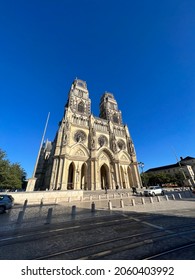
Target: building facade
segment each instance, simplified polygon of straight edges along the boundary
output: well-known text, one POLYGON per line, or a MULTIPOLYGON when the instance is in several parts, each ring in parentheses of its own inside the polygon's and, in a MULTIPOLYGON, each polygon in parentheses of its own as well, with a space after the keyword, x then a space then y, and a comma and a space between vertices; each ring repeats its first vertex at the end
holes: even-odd
POLYGON ((185 158, 181 157, 179 161, 175 164, 168 165, 154 168, 148 170, 144 173, 162 173, 167 174, 174 175, 178 173, 182 174, 184 183, 187 186, 195 186, 195 158, 189 156, 185 158))
POLYGON ((141 187, 142 183, 140 178, 134 145, 127 126, 123 124, 121 111, 118 109, 118 105, 112 93, 104 93, 100 101, 100 113, 98 118, 91 114, 91 102, 86 82, 78 79, 75 79, 71 86, 68 96, 68 100, 65 106, 64 114, 59 126, 56 136, 53 142, 46 142, 42 148, 39 159, 35 175, 36 179, 35 190, 43 190, 47 189, 52 190, 94 190, 122 188, 141 187))

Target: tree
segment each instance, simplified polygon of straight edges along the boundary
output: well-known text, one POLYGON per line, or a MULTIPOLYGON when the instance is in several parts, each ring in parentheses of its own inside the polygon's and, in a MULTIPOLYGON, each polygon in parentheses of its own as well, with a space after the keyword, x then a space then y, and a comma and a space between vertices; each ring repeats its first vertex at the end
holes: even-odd
POLYGON ((183 184, 184 179, 183 174, 179 172, 174 174, 167 174, 162 172, 160 173, 154 173, 150 172, 152 173, 147 173, 141 174, 142 180, 142 182, 144 182, 146 186, 157 185, 161 185, 170 183, 173 184, 177 184, 178 186, 182 186, 183 184))
POLYGON ((180 172, 176 172, 178 173, 175 173, 174 177, 176 184, 180 187, 184 185, 184 175, 180 172))
POLYGON ((21 189, 25 181, 26 177, 26 173, 19 163, 15 163, 11 164, 7 157, 6 153, 2 150, 0 148, 0 188, 3 189, 21 189))

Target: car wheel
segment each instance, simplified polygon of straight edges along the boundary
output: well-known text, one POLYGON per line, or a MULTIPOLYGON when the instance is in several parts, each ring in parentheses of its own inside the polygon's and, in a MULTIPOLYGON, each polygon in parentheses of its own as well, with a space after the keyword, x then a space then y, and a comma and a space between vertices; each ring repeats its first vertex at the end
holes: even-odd
POLYGON ((164 195, 164 191, 163 192, 162 190, 161 195, 164 195))
POLYGON ((3 213, 5 213, 5 207, 4 206, 0 206, 0 211, 1 215, 3 213))

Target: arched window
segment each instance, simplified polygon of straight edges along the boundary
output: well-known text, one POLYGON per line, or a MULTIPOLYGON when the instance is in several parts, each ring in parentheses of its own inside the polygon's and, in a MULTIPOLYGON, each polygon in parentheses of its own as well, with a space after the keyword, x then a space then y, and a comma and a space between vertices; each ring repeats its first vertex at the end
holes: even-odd
POLYGON ((84 113, 84 103, 81 101, 78 105, 78 112, 83 113, 84 113))
POLYGON ((118 116, 115 114, 113 116, 113 122, 118 124, 119 122, 118 116))
POLYGON ((118 146, 120 150, 124 150, 126 147, 125 142, 124 141, 120 139, 117 144, 118 144, 118 146))
POLYGON ((98 138, 98 142, 101 147, 108 144, 108 142, 107 138, 103 135, 102 135, 98 138))

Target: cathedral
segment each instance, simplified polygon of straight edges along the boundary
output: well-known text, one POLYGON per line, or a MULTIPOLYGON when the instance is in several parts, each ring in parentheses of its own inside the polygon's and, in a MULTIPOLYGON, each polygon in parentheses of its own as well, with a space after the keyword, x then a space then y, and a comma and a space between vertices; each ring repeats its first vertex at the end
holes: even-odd
POLYGON ((96 190, 141 187, 142 185, 139 173, 135 150, 127 125, 123 124, 121 111, 118 109, 118 105, 112 93, 105 92, 102 96, 100 102, 100 110, 99 117, 94 116, 91 112, 91 102, 86 82, 79 79, 75 79, 71 86, 68 96, 68 99, 64 110, 64 114, 53 142, 49 141, 45 142, 41 150, 35 175, 36 181, 35 190, 96 190))

